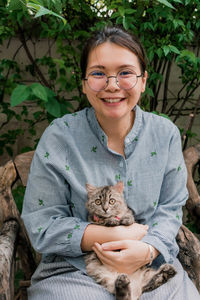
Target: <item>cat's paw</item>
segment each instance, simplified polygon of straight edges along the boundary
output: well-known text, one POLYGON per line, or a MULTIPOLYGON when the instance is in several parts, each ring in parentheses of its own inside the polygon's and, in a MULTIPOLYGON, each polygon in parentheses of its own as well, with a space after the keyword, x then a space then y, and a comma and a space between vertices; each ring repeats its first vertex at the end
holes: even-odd
POLYGON ((131 300, 130 282, 130 281, 129 277, 125 274, 120 274, 117 278, 115 282, 115 287, 116 295, 115 293, 116 299, 117 300, 131 300))
POLYGON ((118 289, 122 289, 127 288, 130 283, 130 280, 126 274, 122 274, 118 276, 115 282, 115 287, 118 289))
POLYGON ((132 216, 128 216, 126 217, 125 217, 120 220, 120 224, 123 225, 128 226, 134 223, 133 217, 132 216))
POLYGON ((163 264, 158 270, 158 271, 151 275, 151 272, 149 271, 150 277, 151 277, 148 283, 144 286, 143 287, 142 292, 149 292, 159 287, 164 284, 169 280, 176 275, 177 272, 173 266, 169 264, 163 264))
POLYGON ((105 226, 116 226, 120 225, 120 221, 116 218, 110 218, 110 219, 105 221, 105 226))
POLYGON ((162 275, 163 279, 163 283, 166 282, 171 278, 175 276, 176 274, 177 273, 175 269, 172 265, 168 264, 165 264, 161 266, 160 269, 160 274, 162 275))

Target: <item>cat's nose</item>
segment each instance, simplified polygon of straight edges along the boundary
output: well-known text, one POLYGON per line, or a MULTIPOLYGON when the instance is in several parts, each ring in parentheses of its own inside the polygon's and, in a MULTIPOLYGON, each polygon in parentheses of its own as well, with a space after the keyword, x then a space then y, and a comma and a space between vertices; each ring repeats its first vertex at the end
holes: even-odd
POLYGON ((106 213, 108 209, 108 207, 106 206, 104 206, 103 209, 106 213))

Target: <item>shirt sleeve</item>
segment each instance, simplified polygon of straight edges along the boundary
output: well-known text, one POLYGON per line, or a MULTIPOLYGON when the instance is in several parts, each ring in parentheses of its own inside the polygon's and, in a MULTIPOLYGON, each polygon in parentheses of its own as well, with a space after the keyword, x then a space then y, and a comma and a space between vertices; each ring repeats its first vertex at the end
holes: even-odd
POLYGON ((70 200, 70 187, 64 175, 66 166, 63 163, 67 152, 65 138, 61 128, 57 128, 55 124, 54 128, 47 128, 41 139, 35 152, 31 167, 24 199, 22 217, 30 239, 33 246, 38 253, 48 254, 52 253, 66 256, 75 257, 83 255, 81 248, 81 240, 86 227, 89 223, 83 221, 79 218, 73 217, 72 210, 72 204, 70 200))
POLYGON ((174 259, 177 255, 179 250, 176 241, 176 236, 180 227, 182 223, 182 206, 184 206, 186 201, 188 197, 188 192, 186 187, 187 179, 187 170, 185 165, 181 147, 181 143, 180 134, 178 128, 174 126, 174 133, 172 136, 169 146, 169 153, 164 176, 161 188, 160 196, 158 205, 154 214, 148 224, 149 226, 149 230, 146 236, 142 240, 142 241, 152 245, 160 252, 164 259, 168 263, 172 263, 174 259))

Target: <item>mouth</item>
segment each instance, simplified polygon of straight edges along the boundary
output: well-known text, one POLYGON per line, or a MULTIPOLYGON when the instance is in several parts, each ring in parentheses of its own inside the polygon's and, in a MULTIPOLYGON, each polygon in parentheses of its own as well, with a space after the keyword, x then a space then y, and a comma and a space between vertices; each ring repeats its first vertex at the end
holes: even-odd
POLYGON ((102 101, 108 103, 118 103, 123 101, 127 98, 101 98, 102 101))

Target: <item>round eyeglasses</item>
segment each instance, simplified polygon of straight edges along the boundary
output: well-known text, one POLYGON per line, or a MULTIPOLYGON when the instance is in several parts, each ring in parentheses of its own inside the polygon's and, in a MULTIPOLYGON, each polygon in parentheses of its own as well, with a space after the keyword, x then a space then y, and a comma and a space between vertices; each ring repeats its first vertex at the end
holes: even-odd
POLYGON ((115 76, 108 76, 104 73, 100 71, 94 71, 89 74, 87 78, 84 78, 85 81, 87 81, 88 85, 91 89, 95 91, 99 91, 103 90, 107 87, 109 82, 109 78, 115 78, 117 86, 121 89, 128 90, 132 89, 137 83, 139 77, 143 77, 145 75, 142 73, 139 75, 135 74, 132 70, 122 70, 115 76))

